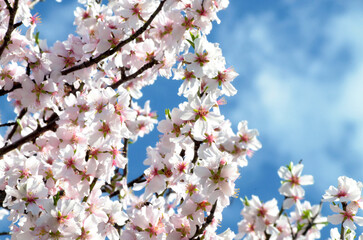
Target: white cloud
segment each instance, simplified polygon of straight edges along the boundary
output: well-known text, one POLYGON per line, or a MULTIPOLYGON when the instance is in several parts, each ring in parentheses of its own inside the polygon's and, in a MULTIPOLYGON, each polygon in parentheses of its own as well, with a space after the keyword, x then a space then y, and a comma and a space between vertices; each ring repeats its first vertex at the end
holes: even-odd
POLYGON ((291 1, 286 3, 284 13, 268 10, 248 15, 238 19, 238 9, 228 17, 227 22, 223 22, 228 28, 222 29, 217 34, 217 40, 222 46, 234 46, 223 49, 226 60, 232 63, 241 76, 237 85, 240 94, 230 102, 235 105, 229 116, 235 123, 243 119, 249 119, 249 125, 258 128, 263 139, 274 145, 264 146, 261 152, 266 148, 272 148, 280 154, 269 157, 247 171, 254 171, 267 161, 274 162, 277 166, 304 158, 306 172, 312 173, 319 183, 318 188, 322 191, 330 185, 336 184, 336 180, 339 175, 348 175, 361 180, 363 152, 363 48, 362 15, 363 5, 355 2, 332 6, 330 10, 322 10, 332 3, 315 3, 301 4, 291 1), (272 159, 288 156, 291 159, 272 159), (224 36, 230 36, 227 40, 224 36))

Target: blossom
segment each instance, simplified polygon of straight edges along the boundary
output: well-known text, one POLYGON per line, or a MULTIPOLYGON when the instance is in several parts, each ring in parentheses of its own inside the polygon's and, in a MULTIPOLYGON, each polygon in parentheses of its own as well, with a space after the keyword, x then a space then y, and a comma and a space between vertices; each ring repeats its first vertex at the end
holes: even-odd
POLYGON ((351 178, 344 176, 340 176, 338 179, 338 187, 330 186, 329 188, 323 196, 323 200, 331 202, 338 201, 342 202, 357 201, 361 198, 362 184, 358 182, 351 178))
POLYGON ((305 192, 303 188, 300 186, 305 185, 309 185, 313 184, 313 178, 311 175, 307 175, 301 176, 302 171, 304 166, 300 163, 294 166, 292 162, 290 162, 290 164, 286 167, 281 167, 278 171, 278 173, 279 177, 283 179, 282 181, 282 185, 279 189, 279 192, 283 195, 288 196, 289 194, 289 189, 296 189, 297 196, 301 197, 304 196, 305 192))
POLYGON ((192 136, 198 140, 204 140, 205 136, 205 133, 210 133, 214 127, 218 126, 221 120, 222 120, 222 116, 218 115, 210 110, 215 104, 215 100, 214 102, 209 95, 200 99, 196 97, 190 100, 189 104, 186 107, 183 113, 180 117, 183 120, 190 120, 195 122, 192 129, 192 136))
POLYGON ((330 207, 333 212, 338 213, 330 216, 328 216, 328 221, 333 224, 337 225, 343 223, 344 228, 347 228, 351 230, 355 230, 356 228, 355 224, 358 224, 359 226, 363 226, 363 217, 357 216, 356 215, 358 208, 357 204, 353 202, 351 202, 343 209, 339 208, 339 206, 330 204, 330 207))

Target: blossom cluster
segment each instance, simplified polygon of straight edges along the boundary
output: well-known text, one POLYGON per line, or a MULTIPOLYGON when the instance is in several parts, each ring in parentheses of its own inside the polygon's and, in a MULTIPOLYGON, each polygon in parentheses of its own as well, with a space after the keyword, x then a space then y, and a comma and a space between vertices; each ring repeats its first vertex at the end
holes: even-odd
POLYGON ((278 208, 276 199, 263 203, 256 195, 243 200, 242 220, 238 225, 239 231, 237 235, 229 229, 217 233, 218 224, 222 221, 222 212, 230 203, 230 198, 237 196, 236 183, 242 168, 248 165, 248 160, 261 146, 256 129, 249 129, 246 121, 241 121, 236 132, 232 128, 232 123, 221 114, 220 107, 226 103, 225 98, 237 94, 232 82, 238 75, 226 62, 218 44, 209 42, 207 37, 215 20, 219 24, 217 13, 228 6, 228 0, 109 0, 105 5, 98 0, 78 0, 83 6, 74 10, 76 31, 63 42, 57 42, 51 47, 34 32, 40 20, 37 14, 32 15, 31 10, 40 0, 0 0, 0 96, 7 95, 8 101, 12 102, 17 116, 14 122, 0 124, 8 129, 0 139, 0 219, 6 214, 11 222, 9 235, 14 239, 168 239, 315 239, 320 237, 320 230, 326 223, 341 224, 345 230, 338 236, 337 229, 332 229, 332 239, 354 237, 355 224, 363 224, 363 220, 355 214, 361 206, 361 183, 346 177, 339 178, 339 188, 331 187, 322 199, 333 202, 332 210, 338 214, 326 218, 321 216, 321 205, 312 205, 304 199, 305 192, 302 186, 313 184, 313 177, 309 175, 301 176, 303 164, 290 164, 277 170, 282 182, 279 192, 284 198, 282 206, 278 208), (148 100, 142 107, 138 102, 145 86, 153 84, 159 76, 180 81, 178 93, 185 100, 172 110, 167 109, 163 120, 159 121, 148 100), (147 148, 146 169, 137 179, 129 179, 128 166, 134 160, 128 154, 128 146, 152 131, 156 127, 161 134, 156 146, 147 148), (341 202, 342 210, 336 203, 341 202))
POLYGON ((288 165, 279 168, 278 174, 281 179, 281 185, 279 192, 284 198, 283 203, 279 210, 277 199, 273 199, 264 203, 256 196, 252 196, 250 200, 246 198, 243 200, 244 206, 242 212, 243 220, 238 224, 239 230, 238 238, 251 239, 277 239, 281 240, 300 239, 319 239, 321 236, 320 231, 326 224, 326 218, 321 216, 321 205, 311 205, 310 201, 304 200, 305 192, 301 185, 310 185, 314 182, 312 175, 301 175, 304 165, 300 163, 295 166, 292 162, 288 165), (289 214, 286 212, 290 209, 289 214), (291 208, 294 206, 293 211, 291 208))
POLYGON ((261 147, 257 130, 248 129, 247 122, 243 121, 238 125, 238 131, 234 134, 230 122, 221 115, 219 107, 225 103, 223 96, 232 96, 237 92, 231 83, 238 74, 231 67, 227 68, 219 45, 208 42, 207 35, 211 30, 213 21, 219 22, 217 12, 227 7, 229 0, 113 0, 104 5, 95 0, 79 0, 85 6, 75 9, 76 34, 61 42, 57 42, 51 47, 34 32, 40 17, 31 14, 31 7, 39 1, 21 0, 0 0, 0 57, 0 93, 13 102, 17 118, 0 141, 0 189, 5 195, 2 206, 10 211, 12 239, 200 239, 232 239, 235 234, 229 229, 220 235, 215 232, 222 217, 222 210, 231 203, 229 198, 236 195, 235 182, 240 175, 239 168, 247 165, 247 157, 261 147), (165 119, 158 122, 148 100, 144 106, 139 106, 137 101, 142 95, 142 88, 155 82, 158 76, 180 80, 181 84, 178 94, 187 99, 176 108, 166 111, 165 119), (156 146, 147 148, 147 158, 143 163, 148 166, 143 175, 133 180, 128 179, 128 164, 127 145, 150 132, 157 123, 157 128, 162 134, 156 146), (22 24, 27 28, 25 35, 15 29, 22 24), (139 195, 133 192, 143 190, 139 195))
MULTIPOLYGON (((341 231, 339 232, 337 228, 333 228, 330 233, 331 233, 331 240, 340 239, 342 234, 344 234, 344 239, 354 239, 356 236, 355 229, 356 231, 356 224, 363 227, 363 217, 357 215, 358 210, 363 208, 362 201, 362 189, 363 185, 362 183, 351 178, 344 176, 338 178, 338 187, 330 186, 329 188, 323 196, 323 201, 331 202, 330 206, 331 210, 336 214, 328 216, 328 221, 334 225, 341 224, 341 231)), ((359 240, 363 239, 363 234, 359 236, 359 240)))

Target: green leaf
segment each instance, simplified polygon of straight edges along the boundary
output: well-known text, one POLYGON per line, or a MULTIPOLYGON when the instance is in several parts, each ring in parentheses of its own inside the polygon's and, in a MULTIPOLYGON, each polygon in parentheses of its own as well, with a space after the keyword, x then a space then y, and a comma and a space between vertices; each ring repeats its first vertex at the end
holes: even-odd
POLYGON ((191 45, 193 48, 194 49, 195 49, 195 45, 194 42, 190 41, 192 40, 187 39, 187 40, 191 45))
POLYGON ((20 119, 17 119, 16 121, 19 126, 22 131, 23 129, 20 119))
POLYGON ((171 118, 170 110, 169 109, 165 109, 165 114, 170 120, 171 118))
POLYGON ((35 37, 35 41, 38 46, 39 44, 39 35, 40 33, 41 32, 37 31, 34 37, 35 37))

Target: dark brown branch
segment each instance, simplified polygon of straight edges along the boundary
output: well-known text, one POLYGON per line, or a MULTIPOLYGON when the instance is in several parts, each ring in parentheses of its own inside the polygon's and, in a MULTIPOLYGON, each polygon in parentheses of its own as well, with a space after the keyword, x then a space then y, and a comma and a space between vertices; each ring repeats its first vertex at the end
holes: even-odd
MULTIPOLYGON (((146 181, 145 177, 144 179, 145 175, 143 174, 141 175, 135 179, 128 183, 127 182, 127 187, 129 188, 133 186, 136 183, 141 183, 146 181)), ((119 190, 118 190, 114 192, 109 195, 110 198, 117 196, 120 192, 119 190)))
MULTIPOLYGON (((19 125, 17 124, 15 125, 14 126, 8 136, 7 135, 7 140, 11 140, 11 139, 15 133, 19 125)), ((27 108, 23 108, 19 114, 16 120, 16 124, 18 120, 21 120, 26 113, 27 112, 27 108)), ((6 143, 5 146, 7 145, 6 143)))
POLYGON ((11 7, 9 2, 6 0, 5 3, 6 1, 7 8, 9 12, 9 18, 8 27, 6 33, 4 37, 3 42, 0 47, 0 59, 5 49, 8 45, 11 39, 11 35, 13 31, 16 27, 16 25, 14 25, 15 16, 18 8, 18 4, 19 0, 15 0, 14 3, 13 7, 11 7))
POLYGON ((20 83, 16 82, 14 82, 13 86, 10 90, 6 90, 2 89, 0 91, 0 96, 6 95, 7 94, 15 90, 16 89, 21 88, 22 86, 20 83))
POLYGON ((321 212, 321 210, 323 202, 321 201, 319 206, 319 210, 316 214, 316 215, 311 218, 311 220, 309 220, 309 224, 308 225, 302 234, 304 236, 306 235, 311 228, 315 225, 317 224, 315 223, 314 222, 317 217, 318 217, 321 212))
POLYGON ((49 130, 55 131, 57 127, 56 121, 59 120, 59 116, 55 113, 53 113, 51 117, 47 120, 49 120, 49 123, 43 127, 39 127, 31 133, 23 137, 11 144, 3 147, 3 148, 0 149, 0 158, 5 154, 23 145, 24 143, 35 140, 38 137, 42 134, 49 130))
POLYGON ((202 234, 210 223, 212 222, 214 218, 214 214, 216 209, 217 204, 217 200, 213 205, 209 215, 208 216, 205 221, 200 228, 197 225, 197 230, 193 237, 188 240, 199 240, 202 238, 198 237, 198 236, 202 234))
POLYGON ((7 122, 9 123, 0 124, 0 127, 12 126, 18 123, 14 122, 7 122))
POLYGON ((126 76, 120 75, 122 76, 120 80, 116 82, 109 86, 113 89, 115 89, 117 88, 122 84, 130 80, 135 78, 140 74, 141 74, 148 69, 152 67, 156 64, 158 64, 158 61, 154 59, 151 60, 151 61, 145 64, 139 69, 134 73, 128 76, 126 76))
POLYGON ((145 32, 153 20, 156 16, 161 10, 166 0, 162 0, 157 8, 150 17, 144 24, 142 27, 141 27, 133 34, 128 38, 122 41, 115 47, 107 50, 95 58, 91 58, 87 61, 67 69, 62 70, 61 73, 62 75, 66 75, 75 71, 83 69, 91 66, 98 63, 104 59, 112 55, 120 50, 124 46, 137 38, 144 32, 145 32))
POLYGON ((145 176, 143 173, 142 175, 141 175, 137 178, 133 180, 128 183, 127 182, 127 186, 128 188, 132 187, 135 183, 141 183, 146 181, 145 176))
MULTIPOLYGON (((195 140, 193 139, 195 145, 194 146, 194 156, 192 162, 195 166, 195 164, 198 159, 198 150, 202 142, 200 141, 195 140)), ((192 174, 194 172, 194 168, 192 168, 191 171, 192 174)))
POLYGON ((88 195, 83 198, 82 202, 87 202, 88 198, 90 195, 94 187, 98 180, 98 178, 94 178, 90 185, 90 190, 89 195, 88 195))
POLYGON ((14 24, 14 29, 17 28, 23 24, 22 22, 17 22, 19 23, 14 24))
POLYGON ((6 197, 6 193, 5 190, 0 190, 0 205, 1 207, 6 209, 9 210, 8 208, 3 206, 3 202, 4 202, 6 197))
POLYGON ((11 234, 8 232, 0 232, 0 236, 9 235, 11 234))

